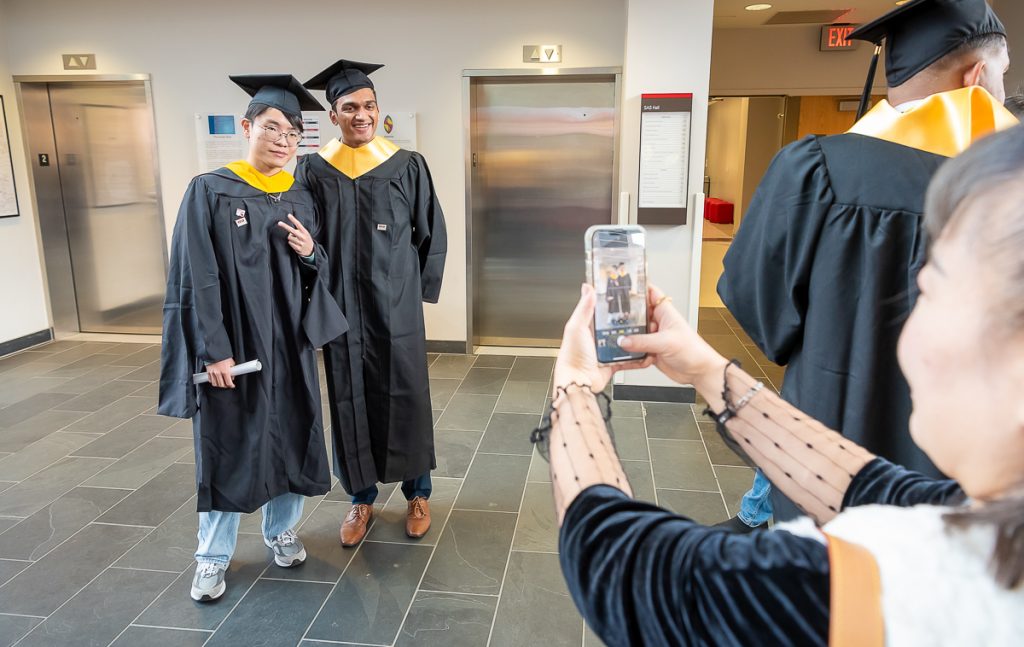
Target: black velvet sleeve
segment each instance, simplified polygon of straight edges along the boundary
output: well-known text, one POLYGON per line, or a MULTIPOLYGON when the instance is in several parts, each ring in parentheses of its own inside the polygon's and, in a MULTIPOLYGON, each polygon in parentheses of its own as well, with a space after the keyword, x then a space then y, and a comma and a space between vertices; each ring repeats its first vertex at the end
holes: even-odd
POLYGON ((874 504, 881 504, 906 507, 922 504, 945 505, 956 505, 964 502, 965 496, 959 484, 951 480, 937 480, 906 469, 880 458, 876 458, 864 467, 851 482, 844 497, 843 508, 874 504))
POLYGON ((594 486, 581 493, 568 509, 560 535, 560 561, 572 597, 591 628, 610 647, 634 645, 826 645, 828 636, 829 570, 827 550, 824 544, 779 530, 741 535, 705 526, 647 503, 632 500, 619 490, 606 486, 594 486))

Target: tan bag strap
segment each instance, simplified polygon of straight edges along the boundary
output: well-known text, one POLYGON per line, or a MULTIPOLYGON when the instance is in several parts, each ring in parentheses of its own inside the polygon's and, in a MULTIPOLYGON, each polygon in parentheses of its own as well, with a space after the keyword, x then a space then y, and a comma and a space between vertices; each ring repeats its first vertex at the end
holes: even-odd
POLYGON ((827 534, 830 567, 830 614, 829 647, 885 647, 884 623, 881 602, 881 583, 878 565, 871 553, 862 547, 827 534))

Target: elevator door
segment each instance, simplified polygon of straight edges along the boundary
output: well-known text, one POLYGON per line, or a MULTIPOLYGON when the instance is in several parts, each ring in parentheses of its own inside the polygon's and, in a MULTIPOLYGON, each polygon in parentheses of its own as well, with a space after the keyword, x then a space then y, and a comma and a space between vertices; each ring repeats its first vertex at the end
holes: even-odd
MULTIPOLYGON (((53 207, 62 210, 79 330, 83 332, 136 333, 160 333, 165 282, 166 252, 163 217, 158 202, 153 119, 144 82, 73 82, 51 83, 46 85, 61 202, 53 207)), ((41 214, 41 220, 49 216, 51 221, 56 214, 41 214)), ((55 247, 50 240, 43 249, 55 247)))
POLYGON ((565 320, 579 296, 579 286, 585 275, 583 236, 588 226, 612 222, 616 118, 616 81, 614 75, 595 77, 546 78, 542 77, 480 78, 471 79, 471 181, 473 285, 473 343, 484 345, 557 347, 565 320))

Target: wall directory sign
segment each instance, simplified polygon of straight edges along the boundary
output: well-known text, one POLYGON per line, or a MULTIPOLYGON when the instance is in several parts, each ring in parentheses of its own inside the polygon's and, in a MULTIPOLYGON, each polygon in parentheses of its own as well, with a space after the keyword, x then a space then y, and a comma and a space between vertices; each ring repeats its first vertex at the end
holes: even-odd
POLYGON ((0 96, 0 132, 0 217, 15 217, 19 215, 19 210, 14 176, 12 156, 3 96, 0 96))
POLYGON ((689 93, 673 93, 669 94, 641 94, 640 163, 638 189, 638 223, 648 225, 685 225, 687 221, 688 181, 692 108, 693 96, 689 93))

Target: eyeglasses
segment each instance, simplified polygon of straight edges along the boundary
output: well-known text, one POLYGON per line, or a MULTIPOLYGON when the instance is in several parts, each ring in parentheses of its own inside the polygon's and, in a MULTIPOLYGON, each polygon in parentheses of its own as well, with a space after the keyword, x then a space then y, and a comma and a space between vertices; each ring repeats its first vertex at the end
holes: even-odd
POLYGON ((276 143, 283 137, 285 137, 289 146, 297 146, 301 141, 303 136, 301 132, 293 130, 286 133, 271 125, 253 124, 264 132, 260 138, 271 143, 276 143))

